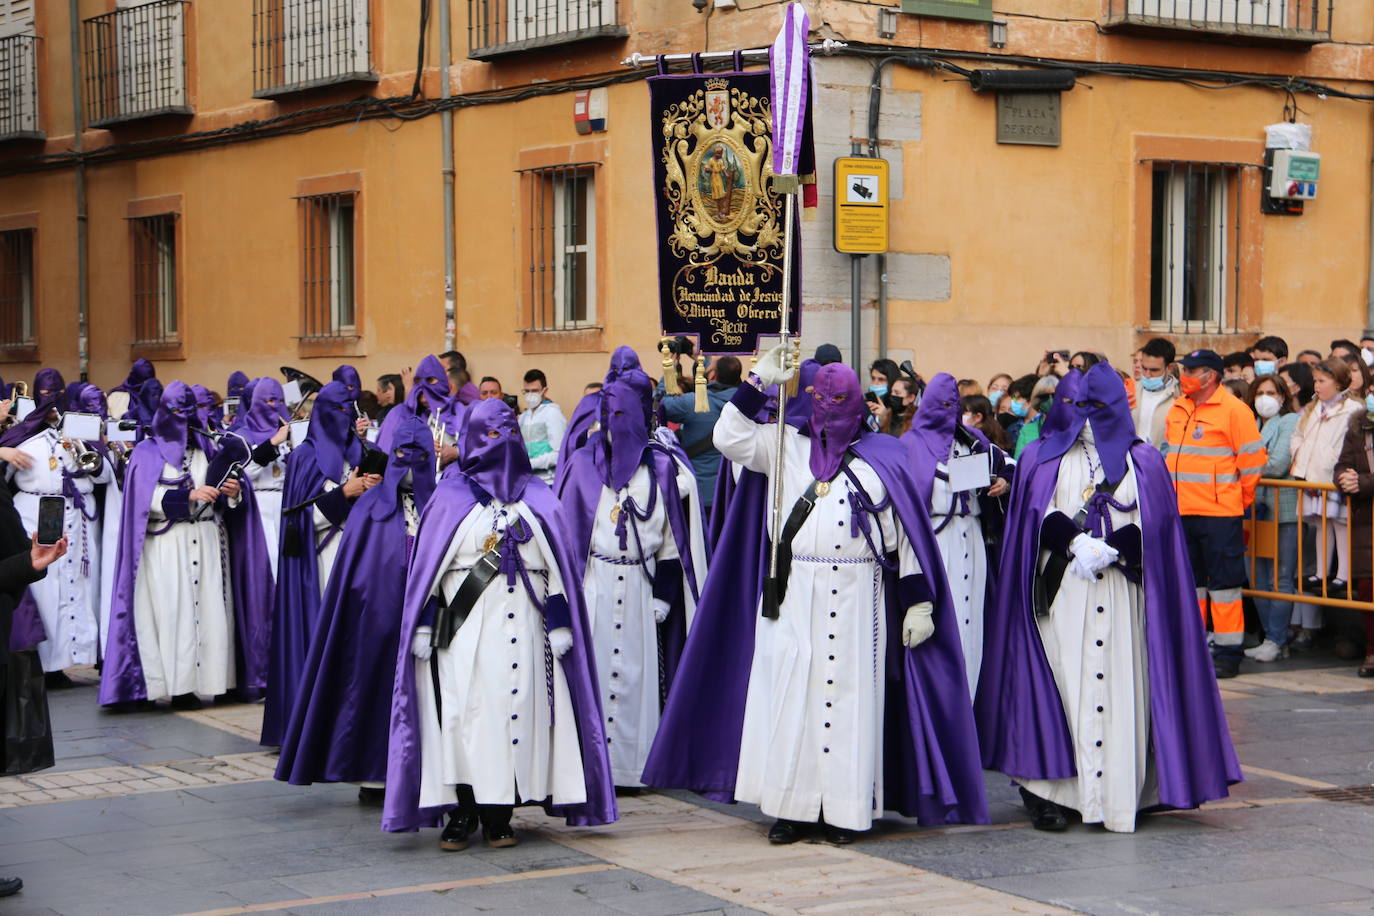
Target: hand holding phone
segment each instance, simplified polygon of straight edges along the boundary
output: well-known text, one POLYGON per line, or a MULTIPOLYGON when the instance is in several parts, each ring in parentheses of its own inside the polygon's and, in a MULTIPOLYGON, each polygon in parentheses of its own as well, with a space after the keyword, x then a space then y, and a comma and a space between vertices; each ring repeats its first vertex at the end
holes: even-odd
POLYGON ((55 545, 62 539, 64 531, 65 499, 59 496, 44 496, 39 499, 37 530, 35 536, 36 543, 45 546, 55 545))

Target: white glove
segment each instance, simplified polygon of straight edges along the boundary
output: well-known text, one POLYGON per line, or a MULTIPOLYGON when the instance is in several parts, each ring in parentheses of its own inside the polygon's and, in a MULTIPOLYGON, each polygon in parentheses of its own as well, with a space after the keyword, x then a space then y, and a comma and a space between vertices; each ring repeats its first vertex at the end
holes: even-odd
POLYGON ((561 627, 551 631, 548 635, 550 648, 554 656, 561 659, 571 648, 573 643, 573 637, 570 629, 566 627, 561 627))
POLYGON ((787 382, 795 373, 795 367, 784 369, 783 364, 787 347, 786 343, 779 343, 761 355, 753 371, 765 388, 787 382))
POLYGON ((432 628, 428 626, 419 626, 416 630, 412 639, 411 648, 412 655, 422 662, 429 660, 432 654, 433 648, 431 644, 432 628))
POLYGON ((908 648, 914 648, 927 640, 934 634, 933 613, 933 602, 921 602, 909 608, 906 613, 902 627, 902 644, 908 648))
POLYGON ((671 605, 667 602, 660 599, 654 598, 652 604, 655 621, 660 624, 665 621, 671 610, 671 605))
POLYGON ((1086 580, 1094 580, 1099 572, 1113 563, 1120 553, 1104 541, 1084 533, 1075 537, 1069 546, 1074 558, 1071 565, 1073 573, 1086 580))

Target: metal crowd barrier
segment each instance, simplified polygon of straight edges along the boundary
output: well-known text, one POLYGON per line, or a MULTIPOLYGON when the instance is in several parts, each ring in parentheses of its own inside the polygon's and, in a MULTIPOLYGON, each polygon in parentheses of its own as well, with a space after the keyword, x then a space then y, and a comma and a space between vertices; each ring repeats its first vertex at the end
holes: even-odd
MULTIPOLYGON (((1316 546, 1317 567, 1316 574, 1321 580, 1321 594, 1304 593, 1304 526, 1311 527, 1303 513, 1303 493, 1336 492, 1345 495, 1335 484, 1285 479, 1262 478, 1259 482, 1255 502, 1256 507, 1266 499, 1265 489, 1271 492, 1274 518, 1260 520, 1253 510, 1245 523, 1246 559, 1251 587, 1242 590, 1245 596, 1374 612, 1374 601, 1355 600, 1355 560, 1353 546, 1353 516, 1349 502, 1345 502, 1346 516, 1345 537, 1351 570, 1345 598, 1329 594, 1327 548, 1332 507, 1329 500, 1322 499, 1316 546), (1291 594, 1279 591, 1277 585, 1278 569, 1279 496, 1282 490, 1297 490, 1296 547, 1294 582, 1295 592, 1291 594), (1268 583, 1261 583, 1257 574, 1258 559, 1271 560, 1268 583)), ((1370 567, 1374 570, 1374 554, 1370 567)))

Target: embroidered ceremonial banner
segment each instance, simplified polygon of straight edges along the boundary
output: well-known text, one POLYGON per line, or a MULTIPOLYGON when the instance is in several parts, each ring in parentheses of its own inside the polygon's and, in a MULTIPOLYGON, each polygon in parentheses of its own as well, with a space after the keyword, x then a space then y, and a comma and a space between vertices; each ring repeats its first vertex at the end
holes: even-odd
MULTIPOLYGON (((664 333, 697 336, 703 353, 754 353, 759 334, 777 334, 781 320, 784 195, 771 193, 772 155, 769 70, 714 74, 659 75, 650 79, 658 240, 660 313, 664 333)), ((801 292, 800 231, 794 232, 790 327, 799 333, 801 292)), ((808 103, 798 172, 815 173, 808 103)))

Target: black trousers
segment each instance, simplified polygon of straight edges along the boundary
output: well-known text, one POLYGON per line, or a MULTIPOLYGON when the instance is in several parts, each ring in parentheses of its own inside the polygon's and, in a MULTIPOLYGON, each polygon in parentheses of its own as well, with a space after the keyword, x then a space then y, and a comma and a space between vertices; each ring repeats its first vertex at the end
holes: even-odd
POLYGON ((459 805, 456 814, 460 816, 476 814, 483 828, 489 831, 509 826, 513 812, 513 805, 479 805, 476 801, 471 785, 464 784, 456 787, 459 805))

